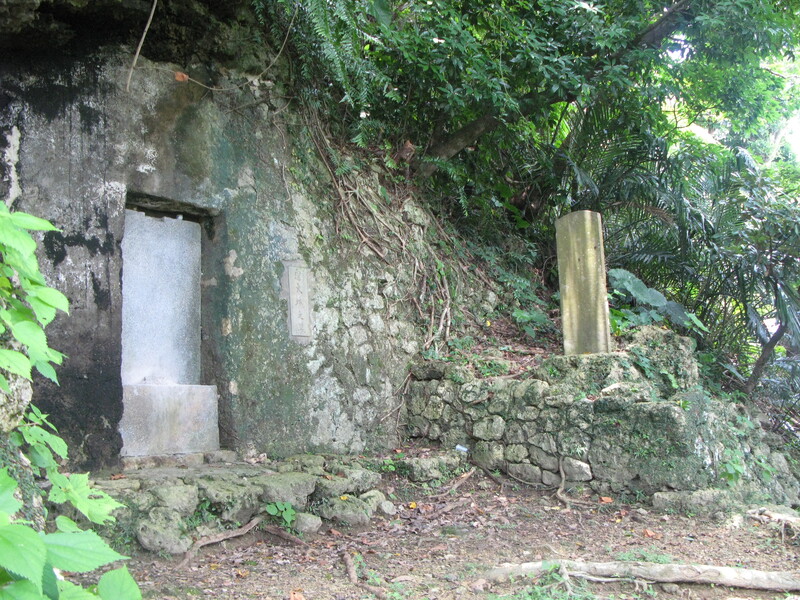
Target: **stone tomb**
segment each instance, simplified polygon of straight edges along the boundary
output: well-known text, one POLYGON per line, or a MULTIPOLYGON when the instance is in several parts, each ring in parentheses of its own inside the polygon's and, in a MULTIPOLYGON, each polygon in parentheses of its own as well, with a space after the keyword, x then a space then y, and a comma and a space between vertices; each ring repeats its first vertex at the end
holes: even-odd
POLYGON ((126 210, 125 233, 122 245, 123 256, 122 363, 121 369, 124 413, 119 427, 123 440, 122 456, 144 456, 214 451, 219 448, 217 393, 216 386, 201 385, 200 329, 201 232, 199 223, 170 217, 155 218, 134 210, 126 210))

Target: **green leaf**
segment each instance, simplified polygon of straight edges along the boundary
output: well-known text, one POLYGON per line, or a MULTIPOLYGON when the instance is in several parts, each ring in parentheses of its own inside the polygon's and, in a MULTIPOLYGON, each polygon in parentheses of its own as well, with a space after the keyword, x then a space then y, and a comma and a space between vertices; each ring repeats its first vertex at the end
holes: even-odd
POLYGON ((13 335, 19 342, 28 347, 28 354, 35 353, 39 354, 45 352, 47 348, 47 342, 45 333, 41 326, 35 321, 26 319, 11 323, 11 327, 13 335))
POLYGON ((53 470, 48 476, 53 484, 48 498, 53 502, 58 503, 69 502, 93 523, 102 524, 106 522, 115 520, 111 513, 117 508, 124 506, 102 491, 90 487, 88 481, 88 474, 73 474, 68 477, 53 470))
POLYGON ((0 527, 0 567, 21 578, 31 581, 41 593, 42 586, 42 576, 46 561, 47 552, 44 543, 38 534, 29 527, 17 524, 11 524, 0 527))
POLYGON ((95 531, 88 530, 79 532, 44 534, 43 539, 48 552, 48 556, 54 567, 73 572, 87 572, 107 564, 127 558, 114 551, 95 531))
POLYGON ((22 502, 15 498, 14 493, 19 484, 7 473, 7 467, 0 470, 0 512, 6 513, 11 515, 19 511, 22 507, 22 502))
POLYGON ((48 221, 44 219, 34 216, 24 212, 13 212, 10 216, 11 222, 18 227, 29 230, 48 231, 57 231, 57 228, 48 221))
POLYGON ((142 600, 142 595, 140 589, 126 567, 121 568, 109 571, 102 576, 98 583, 98 589, 100 596, 103 600, 142 600))
POLYGON ((23 354, 14 350, 0 349, 0 369, 4 369, 14 374, 29 380, 31 379, 31 364, 29 358, 23 354))
POLYGON ((51 322, 55 317, 57 312, 56 309, 49 304, 42 301, 34 297, 29 296, 27 300, 34 312, 38 321, 45 326, 51 322))
POLYGON ((58 600, 60 596, 58 588, 58 580, 52 565, 48 562, 46 562, 43 574, 43 595, 52 600, 58 600))
POLYGON ((32 425, 21 429, 27 444, 34 445, 45 445, 62 458, 66 459, 68 455, 68 450, 66 442, 59 436, 49 432, 38 425, 32 425))
POLYGON ((59 291, 53 288, 45 286, 38 286, 28 293, 39 300, 48 304, 53 307, 66 313, 69 313, 69 302, 66 296, 59 291))
MULTIPOLYGON (((36 249, 36 241, 26 232, 18 228, 6 218, 0 221, 0 239, 2 243, 10 248, 15 250, 21 255, 20 258, 33 256, 36 249)), ((9 262, 15 266, 17 265, 6 258, 5 262, 9 262)))
POLYGON ((55 520, 56 526, 59 531, 66 533, 75 533, 83 531, 74 521, 67 517, 60 514, 55 520))
POLYGON ((42 594, 39 588, 30 581, 25 580, 21 581, 16 581, 0 588, 0 600, 42 600, 42 594))
POLYGON ((370 12, 380 25, 389 26, 392 20, 392 12, 386 0, 373 0, 373 1, 370 7, 370 12))
POLYGON ((97 600, 98 596, 73 583, 63 580, 58 581, 59 600, 97 600))
POLYGON ((49 362, 41 361, 36 361, 35 366, 36 370, 43 376, 55 383, 58 384, 58 379, 55 370, 49 362))

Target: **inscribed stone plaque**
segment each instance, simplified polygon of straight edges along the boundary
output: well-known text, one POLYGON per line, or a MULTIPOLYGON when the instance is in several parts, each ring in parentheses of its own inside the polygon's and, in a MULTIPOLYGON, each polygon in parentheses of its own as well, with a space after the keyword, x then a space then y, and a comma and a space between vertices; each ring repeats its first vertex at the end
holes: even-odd
POLYGON ((601 214, 591 211, 578 211, 567 214, 556 222, 556 232, 562 324, 564 339, 564 351, 567 355, 589 353, 610 352, 611 346, 601 214))
POLYGON ((302 341, 310 340, 313 332, 311 316, 310 277, 310 270, 306 266, 292 262, 286 262, 286 280, 288 291, 289 317, 290 335, 302 341))

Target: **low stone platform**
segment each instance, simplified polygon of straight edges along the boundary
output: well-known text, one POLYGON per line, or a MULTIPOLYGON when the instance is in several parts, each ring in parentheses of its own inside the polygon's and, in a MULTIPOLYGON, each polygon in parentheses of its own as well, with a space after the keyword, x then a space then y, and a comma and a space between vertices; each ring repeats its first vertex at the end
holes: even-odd
MULTIPOLYGON (((381 481, 380 467, 367 468, 367 462, 340 456, 300 455, 281 460, 252 464, 238 460, 234 452, 219 451, 211 453, 126 459, 124 473, 94 480, 94 485, 127 505, 115 513, 117 520, 106 532, 110 538, 135 538, 144 549, 154 552, 177 554, 185 552, 196 539, 243 525, 259 513, 264 514, 269 504, 289 503, 297 514, 292 527, 301 533, 314 533, 321 527, 323 519, 337 524, 366 525, 376 515, 393 516, 397 509, 377 487, 381 481)), ((408 465, 409 475, 418 481, 432 480, 465 465, 464 456, 454 452, 436 458, 411 460, 408 465)))

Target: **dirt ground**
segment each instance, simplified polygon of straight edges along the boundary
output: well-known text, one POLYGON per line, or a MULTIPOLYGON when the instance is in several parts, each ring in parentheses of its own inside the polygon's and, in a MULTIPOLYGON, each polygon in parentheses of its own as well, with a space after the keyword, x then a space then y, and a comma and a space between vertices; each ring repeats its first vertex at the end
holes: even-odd
MULTIPOLYGON (((387 600, 464 600, 566 598, 566 584, 556 582, 544 596, 530 591, 535 582, 529 578, 492 586, 483 577, 488 569, 506 562, 515 563, 558 558, 605 561, 675 562, 751 568, 772 571, 800 570, 800 540, 782 538, 781 529, 732 514, 718 519, 656 513, 647 507, 620 503, 618 499, 592 499, 593 505, 563 505, 551 491, 533 490, 510 482, 501 486, 478 470, 453 491, 454 480, 435 490, 412 486, 400 478, 385 477, 384 493, 392 494, 399 510, 395 517, 375 518, 368 528, 355 529, 325 524, 319 534, 306 536, 300 545, 259 531, 203 548, 189 565, 181 565, 181 557, 163 558, 148 554, 135 556, 129 564, 146 598, 168 600, 187 599, 352 600, 380 597, 359 584, 378 586, 387 600), (341 553, 349 553, 359 576, 358 584, 351 583, 341 553)), ((583 583, 570 577, 571 592, 580 595, 582 589, 601 598, 629 599, 660 598, 787 598, 786 594, 707 586, 654 584, 646 587, 632 583, 583 583)))

